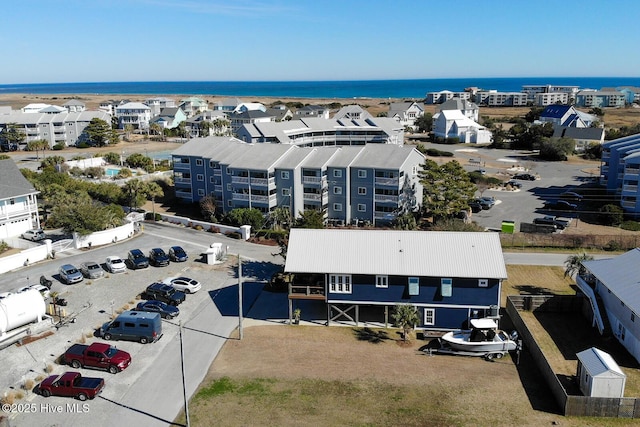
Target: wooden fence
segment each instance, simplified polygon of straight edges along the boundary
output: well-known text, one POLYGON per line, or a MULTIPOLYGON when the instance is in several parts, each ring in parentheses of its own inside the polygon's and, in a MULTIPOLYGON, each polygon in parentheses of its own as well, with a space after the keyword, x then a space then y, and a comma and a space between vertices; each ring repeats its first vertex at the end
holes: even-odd
POLYGON ((562 410, 563 414, 567 416, 611 417, 618 418, 640 418, 640 398, 603 398, 569 395, 538 345, 533 335, 529 330, 519 312, 524 310, 565 311, 581 311, 584 299, 580 296, 528 295, 519 295, 517 296, 508 296, 506 310, 526 348, 531 355, 537 368, 549 387, 554 398, 562 410))

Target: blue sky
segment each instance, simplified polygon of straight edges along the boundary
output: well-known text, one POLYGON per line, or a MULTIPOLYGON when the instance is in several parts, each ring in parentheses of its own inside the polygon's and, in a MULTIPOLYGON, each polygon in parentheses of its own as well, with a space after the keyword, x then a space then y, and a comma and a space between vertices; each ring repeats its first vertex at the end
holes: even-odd
POLYGON ((3 8, 0 29, 3 63, 0 67, 0 84, 29 83, 136 81, 231 81, 344 80, 479 77, 581 76, 634 77, 640 76, 640 33, 637 28, 640 17, 640 1, 634 0, 538 0, 464 0, 448 1, 426 0, 384 1, 372 0, 324 1, 244 0, 14 0, 3 8))

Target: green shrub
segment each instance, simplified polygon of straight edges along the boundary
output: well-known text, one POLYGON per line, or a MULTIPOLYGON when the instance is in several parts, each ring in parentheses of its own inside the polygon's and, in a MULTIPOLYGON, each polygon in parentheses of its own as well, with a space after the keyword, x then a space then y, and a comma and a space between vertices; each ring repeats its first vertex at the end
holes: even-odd
POLYGON ((230 238, 237 239, 241 239, 242 237, 240 233, 236 232, 228 232, 224 234, 230 238))
POLYGON ((435 157, 453 157, 454 153, 448 151, 444 151, 433 148, 428 148, 430 149, 426 149, 424 153, 425 153, 430 156, 435 157))
POLYGON ((86 142, 82 142, 76 145, 77 148, 81 148, 82 149, 91 147, 91 145, 86 142))
POLYGON ((640 222, 634 221, 624 221, 620 226, 620 228, 631 231, 640 231, 640 222))
POLYGON ((53 150, 60 151, 58 150, 63 150, 65 147, 65 145, 61 143, 58 143, 53 146, 53 150))
POLYGON ((604 248, 604 250, 609 251, 619 251, 623 250, 621 243, 615 240, 610 240, 604 248))

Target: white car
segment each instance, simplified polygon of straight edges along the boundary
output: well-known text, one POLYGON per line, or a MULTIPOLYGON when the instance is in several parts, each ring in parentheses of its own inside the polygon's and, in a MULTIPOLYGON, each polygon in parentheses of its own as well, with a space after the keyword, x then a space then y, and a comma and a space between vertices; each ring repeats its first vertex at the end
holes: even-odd
POLYGON ((112 273, 118 273, 125 272, 127 268, 125 263, 120 257, 116 256, 110 256, 106 258, 106 264, 107 270, 111 272, 112 273))
POLYGON ((197 280, 185 277, 173 277, 165 280, 164 283, 170 285, 176 289, 184 292, 188 294, 194 293, 200 290, 202 286, 197 280))
POLYGON ((22 235, 22 238, 33 241, 34 242, 40 241, 46 238, 46 235, 42 229, 31 229, 33 230, 29 230, 25 231, 22 235))

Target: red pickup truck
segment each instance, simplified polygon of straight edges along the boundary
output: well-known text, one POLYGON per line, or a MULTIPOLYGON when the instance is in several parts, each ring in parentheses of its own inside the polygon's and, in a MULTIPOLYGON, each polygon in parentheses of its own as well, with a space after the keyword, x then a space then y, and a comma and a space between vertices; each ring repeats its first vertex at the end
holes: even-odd
POLYGON ((131 362, 131 357, 129 353, 118 349, 111 345, 105 343, 97 342, 90 345, 75 344, 65 351, 63 357, 65 363, 76 369, 83 367, 89 367, 99 369, 103 369, 113 374, 117 373, 127 368, 131 362))
POLYGON ((105 385, 104 379, 98 378, 82 377, 80 373, 76 372, 66 372, 61 375, 54 375, 50 376, 40 383, 38 390, 41 395, 45 397, 54 396, 74 397, 82 401, 92 399, 102 391, 105 385))

